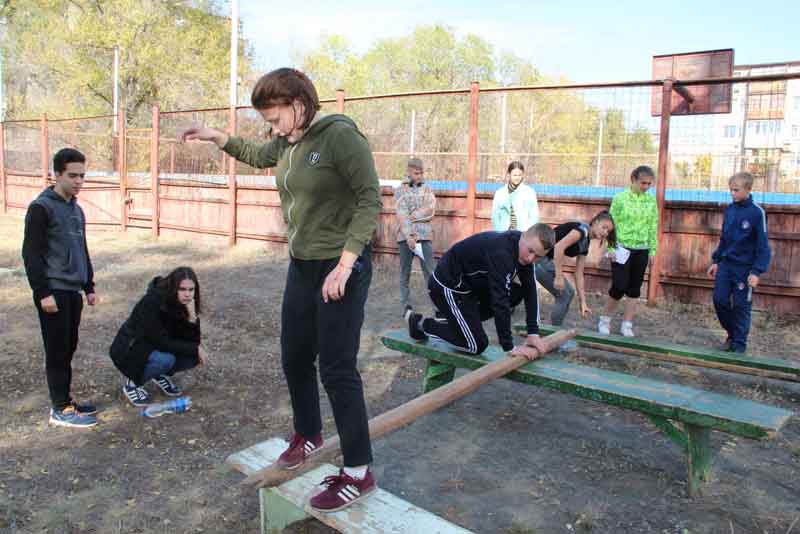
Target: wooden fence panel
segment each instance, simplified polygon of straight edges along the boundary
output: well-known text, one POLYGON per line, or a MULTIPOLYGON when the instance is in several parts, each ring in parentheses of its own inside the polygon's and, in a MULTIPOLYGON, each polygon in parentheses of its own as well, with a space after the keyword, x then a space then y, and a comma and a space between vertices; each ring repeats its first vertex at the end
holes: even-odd
MULTIPOLYGON (((668 202, 665 211, 665 232, 658 249, 663 255, 662 296, 680 301, 707 304, 711 302, 712 280, 705 275, 712 251, 717 247, 722 221, 723 205, 680 202, 668 202)), ((171 235, 184 236, 201 233, 205 239, 220 240, 229 238, 229 189, 224 185, 181 183, 162 180, 160 186, 161 222, 164 230, 171 235)), ((800 206, 767 206, 773 263, 756 294, 755 307, 780 313, 797 312, 800 308, 800 206)), ((286 230, 277 190, 273 187, 240 187, 237 191, 236 222, 238 239, 272 242, 285 250, 286 230)), ((469 235, 467 196, 464 192, 438 192, 437 197, 437 214, 434 220, 434 250, 438 257, 451 245, 469 235)), ((120 225, 122 200, 119 188, 109 183, 88 181, 79 198, 89 223, 110 226, 120 225)), ((609 205, 607 200, 571 198, 539 197, 540 221, 553 225, 570 220, 590 220, 593 215, 609 205)), ((382 191, 383 208, 375 238, 375 252, 382 262, 397 262, 396 221, 392 188, 384 187, 382 191)), ((23 216, 28 205, 41 191, 41 176, 7 171, 8 213, 23 216)), ((606 292, 609 285, 610 264, 600 247, 593 245, 587 258, 587 290, 606 292)), ((147 228, 151 226, 151 195, 149 187, 127 189, 129 225, 147 228)), ((475 201, 476 231, 491 230, 491 195, 479 192, 475 201)), ((572 271, 575 262, 567 260, 566 269, 572 271)))

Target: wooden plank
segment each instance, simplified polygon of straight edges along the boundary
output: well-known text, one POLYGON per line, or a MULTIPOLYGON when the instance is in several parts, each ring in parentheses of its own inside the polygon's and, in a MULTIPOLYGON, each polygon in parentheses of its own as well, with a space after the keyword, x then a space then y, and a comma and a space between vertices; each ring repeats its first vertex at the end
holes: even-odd
MULTIPOLYGON (((588 399, 682 422, 756 439, 770 437, 780 429, 793 414, 789 411, 755 402, 687 387, 571 363, 552 357, 544 357, 509 373, 505 377, 519 382, 547 387, 588 399)), ((503 351, 491 345, 482 355, 476 356, 453 351, 447 344, 432 340, 424 343, 415 342, 405 331, 393 331, 382 335, 382 341, 387 347, 462 368, 475 369, 507 357, 503 351)))
MULTIPOLYGON (((274 492, 281 498, 294 504, 306 514, 342 532, 370 534, 389 533, 403 534, 413 532, 452 534, 466 534, 470 532, 381 489, 376 490, 372 495, 346 509, 332 513, 323 513, 313 509, 308 504, 309 497, 318 489, 318 484, 327 476, 338 473, 338 469, 331 464, 326 464, 274 488, 262 490, 274 492)), ((274 463, 280 454, 289 444, 276 437, 231 455, 226 462, 244 474, 248 475, 274 463)), ((288 511, 279 508, 273 517, 277 523, 284 519, 288 511)), ((269 518, 270 510, 261 510, 267 518, 266 532, 275 529, 269 518)))
MULTIPOLYGON (((529 362, 525 356, 510 357, 504 353, 503 357, 480 369, 459 378, 450 383, 425 394, 369 420, 369 432, 371 440, 375 440, 412 422, 419 417, 430 413, 478 389, 481 385, 500 377, 529 362)), ((273 486, 278 485, 311 469, 323 462, 332 460, 340 454, 340 442, 338 436, 328 440, 298 467, 292 471, 288 471, 276 465, 272 465, 248 476, 243 483, 261 486, 273 486)), ((575 330, 565 330, 542 339, 544 352, 550 352, 575 335, 575 330)))
MULTIPOLYGON (((683 357, 680 362, 700 366, 702 361, 719 363, 743 369, 730 369, 742 372, 747 369, 757 369, 781 373, 771 376, 777 378, 800 381, 800 364, 787 360, 772 358, 757 358, 745 355, 715 350, 711 348, 690 346, 658 341, 639 337, 629 338, 619 335, 602 335, 596 332, 587 330, 580 330, 575 339, 582 345, 612 351, 622 348, 640 352, 642 356, 647 355, 671 355, 683 357)), ((546 335, 559 331, 559 328, 548 325, 540 325, 540 331, 546 335)), ((526 330, 524 325, 515 325, 514 329, 519 332, 526 330)))

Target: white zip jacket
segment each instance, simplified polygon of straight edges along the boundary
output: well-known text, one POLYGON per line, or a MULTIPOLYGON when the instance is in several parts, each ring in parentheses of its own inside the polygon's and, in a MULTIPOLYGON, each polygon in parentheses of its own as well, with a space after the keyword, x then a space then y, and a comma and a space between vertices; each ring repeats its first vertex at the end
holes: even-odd
POLYGON ((492 206, 492 226, 494 231, 505 231, 509 229, 511 220, 511 204, 513 206, 517 221, 517 229, 523 232, 535 224, 539 222, 539 215, 537 195, 531 186, 521 183, 513 193, 509 194, 508 187, 504 185, 495 191, 492 206))

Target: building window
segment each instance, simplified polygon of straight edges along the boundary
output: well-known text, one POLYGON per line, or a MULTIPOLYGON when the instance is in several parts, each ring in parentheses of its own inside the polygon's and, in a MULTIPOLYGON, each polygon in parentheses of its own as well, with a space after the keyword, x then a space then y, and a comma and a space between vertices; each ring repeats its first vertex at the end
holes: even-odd
POLYGON ((784 117, 784 108, 785 94, 765 93, 767 94, 751 94, 748 100, 747 118, 756 120, 761 119, 779 119, 784 117))
POLYGON ((773 135, 780 134, 782 129, 782 120, 774 120, 752 120, 748 121, 748 131, 750 134, 761 135, 773 135))
POLYGON ((792 137, 800 137, 800 125, 792 125, 792 137))
POLYGON ((734 124, 733 126, 725 126, 724 129, 724 137, 729 138, 735 138, 736 136, 737 128, 734 124))

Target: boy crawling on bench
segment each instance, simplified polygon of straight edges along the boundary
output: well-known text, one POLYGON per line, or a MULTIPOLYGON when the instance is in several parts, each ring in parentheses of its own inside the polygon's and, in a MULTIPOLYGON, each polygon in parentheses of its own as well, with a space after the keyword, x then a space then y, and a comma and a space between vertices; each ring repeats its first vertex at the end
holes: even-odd
POLYGON ((428 287, 431 300, 441 315, 435 318, 423 318, 422 314, 408 310, 406 314, 410 336, 420 342, 430 337, 445 341, 458 350, 473 354, 481 354, 489 345, 488 337, 483 328, 482 322, 494 316, 499 343, 510 356, 522 355, 531 360, 546 350, 538 334, 538 307, 537 292, 533 263, 547 254, 555 240, 554 232, 547 224, 537 223, 526 231, 484 232, 469 237, 455 244, 443 255, 429 281, 428 287), (511 323, 512 308, 525 299, 527 334, 525 344, 515 347, 512 336, 511 323))

